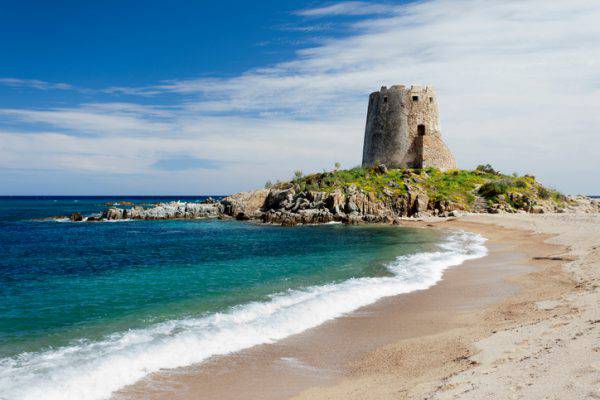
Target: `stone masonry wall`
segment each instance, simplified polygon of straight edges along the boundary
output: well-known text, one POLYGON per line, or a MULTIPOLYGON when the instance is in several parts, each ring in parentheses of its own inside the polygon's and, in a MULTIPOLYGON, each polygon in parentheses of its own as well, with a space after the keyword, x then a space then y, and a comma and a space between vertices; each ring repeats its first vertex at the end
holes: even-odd
POLYGON ((436 95, 434 89, 429 86, 412 86, 408 89, 403 85, 395 85, 390 88, 382 87, 380 91, 372 93, 369 99, 363 151, 363 166, 370 166, 382 163, 392 167, 403 167, 420 168, 424 166, 433 166, 442 169, 455 168, 454 158, 447 147, 443 144, 441 137, 436 95), (420 140, 421 134, 438 140, 420 140), (432 148, 423 148, 428 145, 432 148))

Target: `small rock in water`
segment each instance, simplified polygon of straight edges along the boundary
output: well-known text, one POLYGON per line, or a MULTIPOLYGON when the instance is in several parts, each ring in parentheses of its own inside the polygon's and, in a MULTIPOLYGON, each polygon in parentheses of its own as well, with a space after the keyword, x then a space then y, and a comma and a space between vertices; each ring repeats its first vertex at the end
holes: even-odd
POLYGON ((71 221, 76 222, 83 221, 83 217, 79 212, 75 212, 71 214, 69 218, 71 221))

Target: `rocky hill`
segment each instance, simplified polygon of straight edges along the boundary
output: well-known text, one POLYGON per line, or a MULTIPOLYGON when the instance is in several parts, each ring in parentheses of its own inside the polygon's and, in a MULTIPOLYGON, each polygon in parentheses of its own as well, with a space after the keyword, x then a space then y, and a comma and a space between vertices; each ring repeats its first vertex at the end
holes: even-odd
POLYGON ((179 202, 160 204, 153 207, 109 208, 101 216, 87 217, 73 214, 70 219, 91 221, 123 219, 232 218, 287 225, 325 223, 336 221, 346 223, 397 223, 404 217, 438 216, 443 217, 454 216, 464 212, 501 213, 596 212, 600 212, 600 201, 583 197, 567 197, 555 190, 544 187, 531 175, 522 176, 501 174, 489 166, 481 166, 474 170, 454 170, 443 172, 433 168, 420 170, 408 169, 389 169, 381 165, 374 168, 357 168, 299 176, 288 182, 279 182, 264 189, 235 194, 218 201, 209 201, 203 204, 179 202))

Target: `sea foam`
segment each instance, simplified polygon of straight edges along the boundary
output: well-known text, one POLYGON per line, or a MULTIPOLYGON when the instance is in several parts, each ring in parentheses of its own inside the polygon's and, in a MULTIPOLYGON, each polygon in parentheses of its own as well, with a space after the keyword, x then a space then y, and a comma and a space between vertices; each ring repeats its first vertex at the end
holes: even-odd
POLYGON ((183 319, 160 323, 146 328, 116 333, 96 342, 82 341, 63 347, 42 352, 28 353, 0 360, 0 399, 92 400, 109 398, 111 393, 161 369, 175 368, 197 363, 211 356, 231 353, 260 344, 271 343, 316 326, 328 320, 341 316, 385 297, 429 288, 440 280, 446 268, 461 264, 466 260, 482 257, 487 254, 484 237, 466 232, 453 232, 445 240, 438 251, 401 256, 387 266, 392 276, 356 278, 337 283, 273 294, 268 301, 238 305, 224 312, 196 318, 183 319))

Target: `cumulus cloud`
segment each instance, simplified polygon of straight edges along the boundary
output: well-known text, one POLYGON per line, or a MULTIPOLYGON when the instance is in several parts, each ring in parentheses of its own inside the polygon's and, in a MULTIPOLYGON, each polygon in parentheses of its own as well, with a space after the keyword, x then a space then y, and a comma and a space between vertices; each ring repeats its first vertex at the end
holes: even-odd
MULTIPOLYGON (((462 168, 490 162, 503 171, 534 172, 546 182, 568 192, 585 192, 600 187, 598 151, 600 147, 600 115, 595 111, 600 101, 600 42, 594 39, 600 36, 600 3, 593 1, 550 2, 539 0, 493 2, 473 0, 432 0, 402 5, 344 2, 297 12, 302 16, 330 17, 355 13, 372 6, 385 11, 372 9, 350 25, 349 35, 324 39, 317 45, 300 49, 294 57, 284 62, 254 69, 237 76, 165 81, 142 87, 123 88, 112 91, 154 97, 158 106, 124 103, 99 104, 52 110, 0 110, 4 118, 47 125, 60 134, 87 132, 97 137, 83 138, 70 136, 69 140, 78 143, 71 157, 89 146, 99 149, 96 156, 88 158, 87 168, 107 162, 101 156, 121 158, 113 163, 126 171, 150 175, 157 160, 186 156, 220 161, 220 169, 199 172, 196 178, 208 185, 215 179, 225 187, 243 189, 261 184, 265 179, 284 178, 297 167, 307 171, 329 168, 337 160, 348 166, 359 164, 368 94, 382 85, 419 83, 436 86, 442 121, 442 133, 462 168), (182 96, 178 103, 169 107, 160 106, 161 95, 182 96), (121 149, 137 154, 132 159, 121 149)), ((19 163, 24 164, 32 152, 23 147, 19 163)), ((72 158, 56 165, 78 168, 72 158)), ((13 144, 21 134, 12 132, 7 139, 13 144)), ((61 144, 49 147, 59 155, 61 144)))

